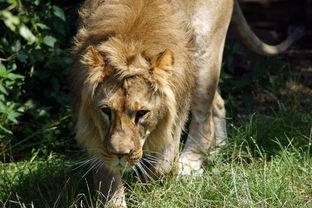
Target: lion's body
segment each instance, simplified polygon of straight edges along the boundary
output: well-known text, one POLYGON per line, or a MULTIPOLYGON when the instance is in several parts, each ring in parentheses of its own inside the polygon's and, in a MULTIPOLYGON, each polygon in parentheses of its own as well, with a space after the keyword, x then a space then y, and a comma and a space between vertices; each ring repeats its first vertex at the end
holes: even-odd
POLYGON ((104 161, 103 165, 95 172, 95 181, 102 186, 99 188, 112 205, 125 206, 123 190, 120 174, 117 170, 120 166, 129 169, 145 157, 150 157, 151 170, 161 173, 168 172, 176 163, 179 174, 189 174, 200 169, 206 152, 224 144, 226 138, 224 102, 217 91, 225 37, 230 22, 234 4, 233 0, 106 0, 87 0, 81 11, 81 23, 73 50, 73 64, 71 72, 71 90, 78 142, 87 149, 90 155, 104 161), (189 135, 180 158, 178 157, 181 134, 191 109, 192 115, 189 135))

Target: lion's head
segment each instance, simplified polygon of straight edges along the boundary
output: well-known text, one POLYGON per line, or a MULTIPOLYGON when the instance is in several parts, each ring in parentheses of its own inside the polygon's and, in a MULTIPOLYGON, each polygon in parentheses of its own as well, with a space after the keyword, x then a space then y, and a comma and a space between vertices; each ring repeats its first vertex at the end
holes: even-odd
POLYGON ((73 49, 73 65, 70 72, 73 114, 76 121, 76 137, 79 143, 88 150, 89 154, 101 160, 112 170, 129 169, 138 162, 145 153, 157 152, 158 156, 173 140, 173 135, 179 136, 179 131, 174 129, 181 129, 185 122, 190 104, 191 91, 193 84, 192 58, 193 50, 193 43, 191 39, 191 31, 187 23, 182 21, 181 14, 174 12, 170 6, 162 1, 138 1, 88 1, 80 13, 81 17, 81 24, 75 39, 75 45, 73 49))
MULTIPOLYGON (((173 124, 176 105, 169 81, 174 65, 174 54, 169 50, 165 50, 153 57, 147 57, 146 54, 137 54, 125 59, 126 63, 114 60, 115 56, 111 56, 111 51, 107 51, 107 43, 96 47, 92 46, 87 47, 86 51, 83 57, 82 62, 86 71, 86 78, 83 88, 81 97, 82 99, 78 117, 77 130, 77 135, 78 139, 87 149, 89 153, 104 161, 105 165, 113 170, 127 170, 134 166, 142 157, 144 148, 149 149, 155 142, 147 142, 149 136, 154 133, 156 128, 161 128, 165 124, 169 130, 173 124)), ((168 133, 170 138, 170 132, 163 132, 163 134, 168 133)))

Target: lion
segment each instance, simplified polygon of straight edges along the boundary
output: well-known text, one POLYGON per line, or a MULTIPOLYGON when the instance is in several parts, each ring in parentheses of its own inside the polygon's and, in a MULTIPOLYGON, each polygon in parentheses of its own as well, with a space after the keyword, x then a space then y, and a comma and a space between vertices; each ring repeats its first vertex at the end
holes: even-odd
POLYGON ((76 138, 80 145, 86 149, 91 157, 97 160, 94 170, 94 181, 109 206, 126 207, 124 188, 122 182, 122 172, 131 170, 152 177, 169 172, 173 170, 182 175, 200 172, 204 157, 208 151, 215 152, 227 141, 224 102, 218 89, 218 85, 225 38, 230 22, 243 42, 252 50, 262 55, 273 55, 283 52, 302 35, 302 30, 294 29, 283 43, 275 46, 267 45, 257 38, 248 25, 237 2, 232 0, 123 0, 87 0, 80 11, 80 24, 72 51, 73 59, 70 75, 72 106, 73 115, 76 125, 76 138), (192 116, 188 136, 181 154, 179 152, 180 138, 191 110, 192 116))

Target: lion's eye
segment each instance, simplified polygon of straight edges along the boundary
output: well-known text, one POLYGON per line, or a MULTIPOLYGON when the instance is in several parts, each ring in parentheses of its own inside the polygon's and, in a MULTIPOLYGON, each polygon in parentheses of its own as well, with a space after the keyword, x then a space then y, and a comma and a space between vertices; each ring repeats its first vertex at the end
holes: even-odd
POLYGON ((110 121, 111 119, 112 113, 110 108, 106 107, 102 107, 104 108, 101 108, 101 110, 109 119, 110 121))
POLYGON ((150 112, 151 111, 145 110, 140 110, 138 111, 137 112, 135 118, 135 124, 139 124, 138 123, 140 120, 142 118, 150 112))

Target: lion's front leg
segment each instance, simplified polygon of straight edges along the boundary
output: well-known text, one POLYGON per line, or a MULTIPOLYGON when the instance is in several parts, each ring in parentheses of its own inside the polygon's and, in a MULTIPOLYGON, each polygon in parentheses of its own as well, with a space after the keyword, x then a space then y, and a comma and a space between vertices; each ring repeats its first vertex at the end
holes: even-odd
POLYGON ((168 144, 168 147, 160 154, 158 154, 157 158, 158 158, 154 165, 153 166, 154 173, 157 175, 161 175, 166 174, 173 170, 175 164, 177 160, 179 153, 179 140, 173 140, 171 144, 168 144))
MULTIPOLYGON (((212 105, 205 108, 207 111, 204 110, 198 111, 195 110, 198 105, 193 106, 193 117, 191 122, 189 135, 179 161, 180 169, 180 174, 189 174, 194 171, 200 174, 201 170, 201 166, 204 159, 212 159, 217 153, 221 146, 226 144, 227 137, 226 128, 225 111, 223 99, 221 97, 217 91, 213 99, 212 105), (209 153, 209 157, 204 157, 209 153)), ((201 100, 205 100, 203 97, 201 100)))
POLYGON ((196 68, 196 87, 193 92, 192 103, 192 117, 189 134, 179 160, 179 170, 180 174, 190 174, 193 172, 201 172, 201 166, 205 157, 209 150, 214 150, 216 146, 224 144, 226 134, 224 117, 225 113, 223 100, 217 92, 225 38, 226 33, 231 15, 231 11, 227 7, 223 7, 222 1, 205 1, 196 6, 196 11, 191 21, 192 26, 194 30, 195 48, 194 61, 196 68))
MULTIPOLYGON (((174 137, 170 139, 167 140, 171 142, 168 142, 165 146, 165 147, 162 151, 156 152, 147 150, 143 160, 147 163, 147 169, 148 175, 149 173, 152 178, 157 178, 162 175, 166 174, 174 170, 175 166, 176 163, 179 156, 180 134, 179 132, 176 136, 175 134, 174 137)), ((181 127, 179 130, 181 131, 181 127)))
POLYGON ((214 135, 215 131, 213 119, 212 112, 207 113, 205 118, 197 118, 193 116, 190 126, 190 131, 183 150, 179 159, 179 173, 183 175, 188 175, 193 173, 197 174, 201 174, 202 171, 201 166, 203 162, 208 150, 214 142, 214 135))
POLYGON ((105 206, 110 207, 127 207, 125 199, 124 188, 121 178, 121 174, 117 172, 113 172, 109 170, 105 167, 101 167, 101 168, 94 170, 93 173, 95 186, 96 188, 99 192, 101 200, 105 206))
POLYGON ((218 152, 219 149, 227 143, 227 136, 226 123, 225 116, 226 118, 226 113, 223 99, 222 98, 218 92, 217 92, 214 98, 213 105, 213 118, 215 129, 215 131, 213 143, 211 148, 209 152, 211 157, 215 156, 218 152))

